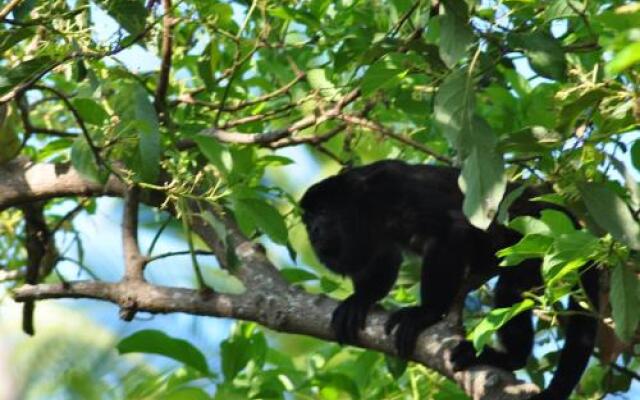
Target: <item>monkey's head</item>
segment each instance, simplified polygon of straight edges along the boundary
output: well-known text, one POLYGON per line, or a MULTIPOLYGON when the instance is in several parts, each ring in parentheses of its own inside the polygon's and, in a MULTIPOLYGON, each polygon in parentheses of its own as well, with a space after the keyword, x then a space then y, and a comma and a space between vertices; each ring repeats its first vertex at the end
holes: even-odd
POLYGON ((303 211, 302 220, 306 227, 309 239, 320 261, 333 271, 340 273, 345 273, 349 263, 350 254, 355 245, 353 235, 361 229, 354 229, 358 222, 356 195, 354 190, 357 186, 348 175, 340 174, 324 180, 310 187, 300 200, 300 205, 303 211))

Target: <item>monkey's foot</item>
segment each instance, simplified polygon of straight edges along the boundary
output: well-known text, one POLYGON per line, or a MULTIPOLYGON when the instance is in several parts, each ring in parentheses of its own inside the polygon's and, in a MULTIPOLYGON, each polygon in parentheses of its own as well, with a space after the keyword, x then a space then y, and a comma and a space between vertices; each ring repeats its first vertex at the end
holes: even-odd
POLYGON ((367 302, 361 300, 353 295, 351 295, 336 307, 332 315, 331 325, 337 340, 340 344, 351 343, 356 343, 359 331, 364 329, 367 315, 371 305, 367 302))
POLYGON ((441 320, 441 315, 435 315, 425 308, 417 306, 403 308, 392 313, 385 325, 385 330, 388 336, 395 329, 395 345, 399 356, 403 358, 409 358, 415 348, 418 337, 423 330, 441 320))
POLYGON ((479 363, 479 359, 476 355, 475 349, 470 341, 464 340, 459 343, 452 349, 450 357, 450 361, 452 365, 453 370, 457 372, 458 371, 464 370, 479 363))

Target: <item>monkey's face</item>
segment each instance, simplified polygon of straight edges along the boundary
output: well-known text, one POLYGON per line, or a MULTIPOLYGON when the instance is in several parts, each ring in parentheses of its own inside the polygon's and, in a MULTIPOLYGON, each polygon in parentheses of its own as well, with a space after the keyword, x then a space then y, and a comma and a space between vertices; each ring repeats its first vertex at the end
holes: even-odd
POLYGON ((311 244, 318 258, 329 268, 333 270, 340 259, 342 250, 340 222, 338 218, 333 217, 328 213, 320 210, 315 212, 304 212, 303 218, 311 244))

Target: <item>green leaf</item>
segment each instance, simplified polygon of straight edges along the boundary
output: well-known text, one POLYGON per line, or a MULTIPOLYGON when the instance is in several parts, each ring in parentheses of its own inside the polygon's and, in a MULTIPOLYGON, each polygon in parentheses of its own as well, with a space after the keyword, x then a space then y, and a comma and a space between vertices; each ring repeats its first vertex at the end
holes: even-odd
POLYGON ((17 8, 14 8, 12 12, 15 19, 19 21, 24 21, 28 19, 30 13, 38 4, 38 0, 25 0, 18 3, 17 8))
POLYGON ((123 82, 118 89, 119 91, 113 102, 114 109, 119 116, 122 124, 136 133, 139 139, 136 154, 133 160, 132 165, 143 181, 150 182, 155 182, 160 170, 159 166, 161 153, 159 124, 155 110, 149 99, 148 93, 138 82, 123 82))
POLYGON ((561 211, 550 209, 546 209, 541 212, 541 220, 549 227, 552 234, 556 236, 564 234, 573 234, 576 230, 573 221, 569 218, 567 214, 561 211))
MULTIPOLYGON (((231 235, 222 221, 220 221, 211 211, 206 211, 199 216, 208 223, 209 223, 216 233, 217 237, 222 240, 225 250, 226 265, 229 270, 232 271, 238 266, 239 262, 237 255, 233 246, 233 240, 231 235)), ((245 287, 242 284, 243 292, 245 287)))
POLYGON ((488 313, 476 327, 468 334, 468 338, 472 341, 478 355, 484 347, 490 342, 492 335, 496 332, 506 323, 511 319, 520 313, 533 308, 534 302, 530 299, 526 299, 521 302, 515 304, 507 308, 497 308, 488 313))
POLYGON ((577 14, 576 10, 583 12, 585 7, 583 6, 581 2, 573 0, 554 0, 544 11, 544 17, 546 21, 576 16, 577 14))
POLYGON ((255 324, 249 324, 243 323, 234 325, 234 331, 231 337, 220 344, 220 351, 222 370, 226 382, 232 381, 237 375, 241 371, 246 367, 249 361, 253 361, 260 368, 265 362, 267 351, 267 345, 266 340, 263 334, 255 331, 255 324))
POLYGON ((54 65, 56 61, 51 56, 40 56, 22 62, 17 66, 4 71, 0 70, 0 95, 8 92, 18 85, 31 80, 46 71, 54 65))
POLYGON ((506 179, 502 157, 495 148, 495 138, 488 124, 481 118, 475 117, 469 131, 462 134, 469 137, 462 142, 469 145, 467 149, 469 156, 464 160, 459 181, 460 187, 465 194, 463 205, 463 210, 470 223, 481 229, 487 229, 497 214, 499 206, 506 188, 506 179))
POLYGON ((567 274, 577 270, 588 262, 596 253, 598 249, 598 239, 588 232, 575 230, 569 234, 561 234, 555 238, 551 249, 544 258, 542 266, 543 275, 549 287, 557 281, 561 281, 567 274))
POLYGON ((610 9, 591 16, 592 21, 602 25, 615 33, 638 28, 638 21, 640 17, 640 11, 637 6, 632 6, 636 3, 629 3, 629 7, 622 6, 614 9, 610 9))
POLYGON ((141 33, 145 29, 147 13, 148 13, 143 0, 104 0, 99 2, 103 7, 106 6, 107 13, 112 17, 128 32, 132 35, 135 36, 141 33))
POLYGON ((326 75, 326 71, 323 69, 312 69, 307 72, 307 79, 312 88, 319 90, 321 96, 327 99, 331 99, 335 98, 339 94, 333 83, 327 79, 326 75))
POLYGON ((635 42, 628 45, 623 48, 616 54, 612 60, 607 63, 605 67, 605 71, 610 75, 614 75, 619 73, 640 62, 640 42, 635 42))
POLYGON ((582 113, 587 112, 593 107, 597 105, 602 99, 606 97, 608 93, 604 90, 599 88, 588 91, 575 100, 563 106, 560 113, 560 117, 558 121, 557 130, 563 133, 568 133, 574 129, 574 125, 576 120, 582 113))
POLYGON ((379 89, 398 86, 398 85, 405 76, 407 71, 390 66, 385 63, 383 59, 370 67, 365 74, 362 81, 361 89, 364 96, 368 96, 379 89))
POLYGON ((32 37, 35 33, 35 28, 31 27, 22 27, 24 28, 13 29, 8 31, 4 31, 0 37, 0 54, 10 49, 17 44, 26 39, 32 37))
POLYGON ((246 288, 242 282, 235 276, 231 274, 226 270, 215 268, 207 268, 203 270, 204 279, 207 284, 212 287, 215 292, 227 294, 242 294, 246 292, 246 288))
POLYGON ((242 198, 234 200, 234 211, 239 220, 244 220, 248 227, 253 225, 265 233, 275 242, 281 244, 286 244, 288 240, 288 231, 283 218, 276 208, 261 199, 255 198, 242 198))
POLYGON ((318 276, 306 270, 298 268, 285 268, 280 271, 282 275, 288 282, 292 284, 307 281, 313 280, 317 280, 318 276))
POLYGON ((87 123, 99 126, 103 124, 105 120, 109 117, 107 113, 101 105, 95 101, 91 99, 87 98, 76 98, 72 100, 72 103, 80 115, 81 118, 87 123))
POLYGON ((630 153, 631 161, 636 170, 640 171, 640 140, 636 140, 631 147, 630 153))
POLYGON ((540 75, 559 81, 564 81, 566 77, 567 64, 564 51, 560 42, 549 34, 539 31, 524 34, 516 33, 510 34, 508 40, 514 47, 523 49, 530 62, 532 69, 540 75))
POLYGON ((522 195, 526 188, 526 186, 522 185, 511 191, 506 195, 500 204, 497 217, 496 218, 497 221, 502 224, 507 224, 509 221, 509 215, 508 210, 517 199, 522 195))
POLYGON ((633 338, 640 320, 640 313, 637 312, 640 307, 640 287, 636 273, 626 265, 618 264, 613 269, 611 277, 611 288, 610 299, 612 307, 612 314, 615 325, 615 332, 622 340, 627 341, 633 338))
POLYGON ((120 354, 132 353, 136 352, 162 355, 171 358, 195 369, 206 375, 210 372, 205 357, 197 348, 187 341, 171 337, 160 331, 156 330, 141 330, 121 340, 116 347, 120 354))
POLYGON ((162 396, 160 400, 210 400, 211 396, 201 388, 193 387, 181 387, 170 391, 162 396))
POLYGON ((612 190, 603 184, 597 183, 583 183, 578 186, 588 211, 598 225, 610 233, 615 239, 620 241, 635 250, 640 250, 640 226, 633 216, 626 203, 612 190))
POLYGON ((108 172, 99 167, 91 149, 84 137, 79 137, 75 139, 71 149, 71 162, 74 168, 82 175, 86 178, 95 182, 102 183, 106 182, 108 176, 108 172))
POLYGON ((510 133, 503 137, 498 146, 499 150, 505 153, 512 152, 518 152, 527 154, 536 153, 545 153, 549 150, 559 146, 563 143, 562 136, 557 132, 546 128, 542 126, 530 126, 510 133))
POLYGON ((502 249, 496 253, 498 257, 505 257, 500 264, 502 266, 512 266, 520 264, 523 260, 534 258, 542 258, 551 246, 553 242, 553 239, 547 236, 536 234, 530 234, 525 236, 517 243, 512 246, 502 249))
POLYGON ((509 228, 513 229, 517 231, 523 235, 538 234, 545 236, 551 236, 551 231, 548 225, 544 222, 539 219, 529 216, 522 216, 514 219, 509 223, 509 228))
POLYGON ((21 141, 16 130, 19 125, 19 118, 13 106, 14 105, 2 104, 0 106, 0 165, 12 160, 19 154, 21 147, 21 141))
POLYGON ((193 138, 200 150, 204 155, 219 171, 225 175, 229 175, 229 169, 224 160, 223 155, 227 150, 224 145, 220 144, 218 140, 209 136, 199 135, 193 138))
POLYGON ((385 354, 385 364, 389 372, 395 379, 399 379, 403 375, 407 368, 408 364, 407 360, 385 354))
POLYGON ((454 71, 446 77, 435 96, 434 111, 435 126, 440 130, 456 150, 461 151, 464 147, 462 131, 470 125, 475 108, 475 97, 473 87, 464 69, 459 69, 454 71))
POLYGON ((457 64, 459 60, 465 56, 468 48, 475 38, 472 31, 466 14, 467 4, 462 0, 450 0, 445 2, 444 1, 446 13, 440 19, 440 42, 439 50, 441 58, 450 69, 457 64))
POLYGON ((434 114, 436 127, 441 131, 457 151, 463 162, 459 183, 460 187, 465 194, 465 199, 463 205, 463 211, 473 225, 481 229, 487 229, 498 212, 498 208, 506 187, 506 181, 502 156, 497 149, 497 140, 491 128, 484 119, 474 115, 475 107, 475 100, 473 88, 465 70, 461 69, 453 72, 446 78, 435 97, 434 114))

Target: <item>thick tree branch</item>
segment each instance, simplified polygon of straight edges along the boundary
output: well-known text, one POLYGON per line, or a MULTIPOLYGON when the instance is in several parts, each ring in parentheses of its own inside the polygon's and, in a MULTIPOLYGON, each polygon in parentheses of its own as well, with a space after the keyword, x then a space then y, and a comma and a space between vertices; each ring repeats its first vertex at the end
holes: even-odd
POLYGON ((57 197, 84 196, 122 196, 125 191, 125 186, 112 176, 105 185, 85 179, 74 169, 69 164, 35 164, 24 158, 19 157, 0 167, 0 210, 13 206, 29 202, 49 199, 57 197))
MULTIPOLYGON (((307 335, 326 340, 334 340, 329 325, 330 315, 338 302, 325 296, 310 295, 295 287, 275 290, 267 285, 260 289, 248 290, 239 296, 216 293, 202 295, 200 291, 180 288, 159 287, 144 282, 124 281, 119 283, 85 282, 31 286, 25 285, 14 292, 15 299, 19 301, 64 298, 90 298, 112 302, 122 307, 135 302, 137 310, 155 313, 183 312, 195 315, 221 317, 258 322, 262 325, 278 331, 307 335)), ((421 335, 413 359, 450 377, 463 387, 474 399, 523 399, 537 389, 534 385, 517 383, 512 374, 486 367, 479 367, 465 372, 453 373, 448 362, 448 353, 461 337, 451 333, 452 329, 444 322, 434 326, 421 335)), ((359 346, 394 355, 393 340, 384 333, 384 322, 388 316, 386 312, 374 311, 368 319, 367 328, 361 333, 359 346)))
MULTIPOLYGON (((158 287, 142 281, 124 280, 118 283, 82 282, 54 284, 26 285, 14 290, 14 297, 19 302, 59 298, 91 298, 112 302, 126 308, 135 305, 135 310, 156 313, 179 312, 254 321, 277 331, 308 335, 328 340, 333 339, 330 323, 330 316, 338 302, 322 295, 312 295, 297 287, 287 284, 259 246, 245 239, 230 221, 224 220, 231 238, 226 244, 234 249, 240 264, 235 271, 248 289, 242 295, 230 295, 178 288, 158 287)), ((448 322, 442 322, 422 333, 412 359, 453 379, 475 399, 523 399, 536 390, 535 385, 518 383, 511 373, 488 367, 476 367, 468 371, 454 373, 448 360, 450 349, 462 338, 448 322)), ((55 197, 86 195, 110 195, 123 196, 126 191, 119 182, 111 182, 104 186, 87 181, 71 168, 45 164, 30 165, 23 160, 15 160, 0 168, 0 209, 21 203, 55 197)), ((376 310, 370 314, 365 331, 361 332, 358 345, 390 354, 395 354, 393 339, 384 333, 384 323, 388 316, 387 312, 376 310)), ((218 255, 224 249, 213 228, 203 218, 191 218, 192 228, 218 255)), ((141 192, 141 201, 156 206, 161 203, 147 194, 141 192)), ((194 215, 202 215, 202 208, 192 209, 194 215)))

